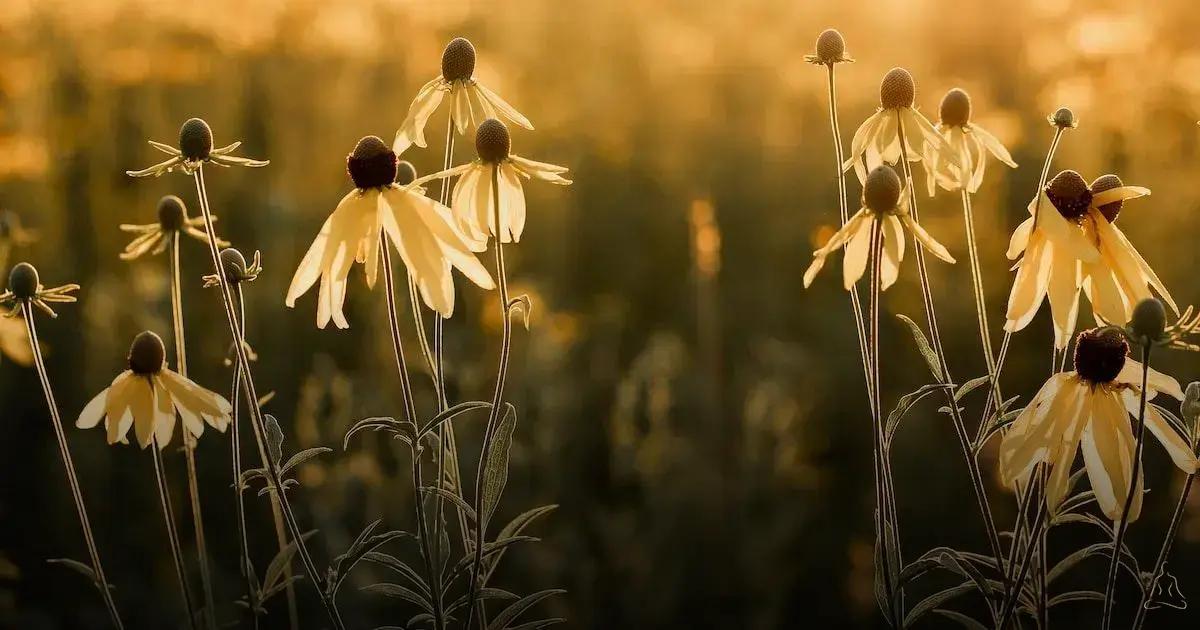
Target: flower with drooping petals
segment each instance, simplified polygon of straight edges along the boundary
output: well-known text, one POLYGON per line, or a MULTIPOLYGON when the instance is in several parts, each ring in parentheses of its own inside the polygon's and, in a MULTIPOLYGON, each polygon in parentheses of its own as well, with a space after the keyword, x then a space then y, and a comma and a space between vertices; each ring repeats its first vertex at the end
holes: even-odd
POLYGON ((939 109, 939 122, 934 127, 945 139, 960 166, 955 166, 935 152, 932 162, 926 170, 928 194, 933 197, 937 185, 952 192, 964 188, 971 193, 977 192, 984 175, 988 152, 1008 167, 1017 168, 1008 151, 998 139, 980 126, 971 121, 972 102, 967 92, 959 88, 953 88, 944 96, 939 109))
MULTIPOLYGON (((132 260, 148 253, 156 255, 165 251, 176 234, 185 234, 204 243, 208 242, 207 233, 203 230, 204 220, 202 216, 188 218, 184 202, 178 196, 168 195, 160 199, 157 208, 158 219, 157 223, 141 224, 120 224, 121 231, 137 234, 120 255, 121 260, 132 260)), ((230 243, 218 238, 218 247, 227 247, 230 243)), ((211 218, 216 221, 216 215, 211 218)))
POLYGON ((240 141, 218 148, 213 148, 213 137, 211 129, 205 120, 192 118, 184 122, 180 130, 178 148, 159 142, 149 141, 150 145, 171 157, 164 161, 142 170, 125 171, 127 175, 134 177, 158 176, 171 172, 177 168, 190 175, 204 164, 209 163, 225 167, 233 166, 262 167, 270 163, 266 160, 258 160, 230 155, 241 145, 240 141))

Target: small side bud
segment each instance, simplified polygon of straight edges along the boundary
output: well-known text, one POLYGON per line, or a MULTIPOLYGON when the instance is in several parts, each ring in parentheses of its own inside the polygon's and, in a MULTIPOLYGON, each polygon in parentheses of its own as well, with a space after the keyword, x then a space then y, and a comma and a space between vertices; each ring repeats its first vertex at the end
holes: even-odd
POLYGON ((414 166, 408 160, 402 160, 398 162, 395 183, 402 186, 406 186, 412 183, 417 177, 417 172, 414 166))
POLYGON ((1142 343, 1152 343, 1162 340, 1167 326, 1167 316, 1164 306, 1161 301, 1156 298, 1151 297, 1141 300, 1135 307, 1129 325, 1130 332, 1134 339, 1142 343))
POLYGON ((1078 123, 1072 110, 1066 107, 1061 107, 1048 117, 1048 120, 1051 125, 1061 129, 1076 128, 1078 123))

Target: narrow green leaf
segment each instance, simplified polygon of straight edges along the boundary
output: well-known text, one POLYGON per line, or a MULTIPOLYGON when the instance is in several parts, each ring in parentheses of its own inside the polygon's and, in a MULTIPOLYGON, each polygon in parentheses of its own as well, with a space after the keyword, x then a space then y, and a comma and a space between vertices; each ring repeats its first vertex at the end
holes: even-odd
POLYGON ((471 522, 476 522, 476 514, 473 508, 461 497, 454 493, 444 489, 431 486, 424 486, 419 489, 424 494, 435 494, 453 503, 471 522))
POLYGON ((1106 598, 1104 594, 1096 591, 1071 591, 1050 598, 1047 603, 1047 607, 1053 607, 1062 604, 1075 601, 1102 601, 1106 598))
POLYGON ((281 476, 290 470, 312 458, 322 454, 332 452, 333 449, 326 447, 313 447, 294 454, 288 460, 280 469, 281 476))
POLYGON ((491 402, 475 401, 467 401, 455 405, 438 414, 423 426, 417 434, 423 438, 442 424, 466 412, 478 409, 491 409, 491 402))
POLYGON ((343 444, 343 450, 348 449, 348 444, 351 438, 361 432, 366 431, 386 431, 395 435, 403 435, 408 421, 399 421, 389 417, 371 417, 356 422, 347 432, 344 437, 343 444))
POLYGON ((977 587, 970 581, 936 592, 922 600, 912 608, 904 620, 903 627, 908 628, 922 616, 938 608, 943 604, 961 595, 975 591, 977 587))
POLYGON ((364 560, 378 564, 395 571, 415 586, 424 597, 432 599, 432 590, 423 577, 414 569, 401 560, 391 555, 379 552, 368 552, 363 555, 364 560))
POLYGON ((938 384, 927 384, 914 391, 904 395, 898 400, 895 406, 888 416, 885 426, 884 444, 890 446, 901 419, 923 398, 949 386, 938 384))
POLYGON ((920 352, 926 361, 929 368, 932 374, 936 380, 941 381, 943 377, 940 362, 936 354, 931 347, 925 335, 919 326, 909 318, 902 314, 895 315, 908 326, 920 352))
MULTIPOLYGON (((285 572, 291 561, 298 549, 298 545, 296 540, 292 540, 289 544, 279 551, 271 561, 268 566, 264 575, 262 591, 269 591, 281 581, 285 572)), ((310 530, 301 537, 305 540, 315 534, 317 530, 310 530)))
POLYGON ((266 430, 266 439, 268 451, 274 463, 278 465, 282 458, 282 444, 284 440, 284 435, 276 418, 270 414, 265 414, 266 430))
POLYGON ((388 583, 379 583, 366 586, 362 590, 369 593, 378 594, 405 600, 418 606, 426 612, 432 614, 433 610, 432 604, 426 597, 407 587, 398 584, 388 583))
MULTIPOLYGON (((518 596, 506 590, 487 587, 478 590, 478 600, 495 599, 508 599, 513 600, 518 599, 518 596)), ((465 593, 445 608, 445 614, 450 615, 455 611, 467 605, 470 597, 470 593, 465 593)))
POLYGON ((564 618, 551 618, 527 622, 516 625, 512 625, 508 626, 508 630, 537 630, 562 623, 566 621, 564 618))
POLYGON ((954 395, 955 402, 959 401, 967 394, 981 386, 986 384, 991 380, 989 375, 979 376, 968 381, 958 388, 954 395))
POLYGON ((481 505, 483 513, 479 522, 481 528, 485 528, 498 504, 507 481, 511 443, 517 420, 515 408, 510 404, 506 404, 505 412, 493 436, 484 471, 483 496, 481 505))
POLYGON ((959 612, 951 610, 938 608, 934 610, 933 613, 940 615, 958 623, 963 627, 972 630, 988 630, 988 627, 969 616, 959 612))
POLYGON ((56 558, 45 561, 49 564, 63 566, 73 570, 87 577, 94 584, 99 588, 100 584, 92 567, 82 562, 73 559, 65 558, 56 558))
POLYGON ((547 589, 524 597, 511 604, 497 615, 488 625, 488 630, 505 630, 523 613, 541 601, 554 595, 567 593, 561 589, 547 589))
MULTIPOLYGON (((558 504, 552 504, 531 509, 517 516, 502 528, 496 539, 501 540, 515 537, 519 535, 538 518, 556 509, 558 504)), ((498 566, 505 552, 505 548, 501 548, 495 555, 486 561, 487 567, 484 573, 484 584, 488 581, 498 566)))

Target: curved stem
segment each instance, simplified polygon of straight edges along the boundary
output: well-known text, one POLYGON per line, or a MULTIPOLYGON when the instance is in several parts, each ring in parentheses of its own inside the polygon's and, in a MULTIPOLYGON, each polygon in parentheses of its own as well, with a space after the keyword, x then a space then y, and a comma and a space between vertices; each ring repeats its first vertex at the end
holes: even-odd
MULTIPOLYGON (((201 508, 199 487, 195 453, 196 439, 185 426, 182 430, 187 473, 188 488, 198 563, 204 599, 206 624, 210 630, 216 630, 216 611, 201 508)), ((169 264, 173 330, 177 363, 177 372, 184 378, 188 377, 185 333, 182 303, 180 260, 180 233, 176 230, 171 236, 169 264)))
POLYGON ((1140 630, 1150 609, 1156 588, 1161 577, 1186 509, 1188 499, 1196 474, 1194 473, 1187 476, 1182 492, 1178 501, 1165 537, 1151 573, 1152 577, 1151 582, 1143 593, 1132 628, 1136 630, 1140 630))
POLYGON ((55 400, 39 344, 32 305, 27 302, 23 308, 25 321, 36 369, 50 414, 50 419, 76 509, 95 576, 96 585, 100 592, 113 626, 119 630, 123 630, 123 625, 100 559, 94 535, 86 509, 74 464, 67 442, 58 407, 55 400))
POLYGON ((196 621, 197 613, 187 577, 178 533, 170 498, 170 494, 165 476, 164 465, 158 440, 155 435, 150 446, 152 452, 159 499, 165 522, 177 577, 185 603, 190 627, 194 630, 198 628, 196 621))
POLYGON ((475 529, 474 554, 470 576, 471 580, 467 619, 464 628, 469 628, 474 617, 480 584, 480 573, 486 525, 486 515, 482 506, 483 482, 486 464, 490 456, 494 434, 500 416, 511 348, 512 327, 510 319, 510 308, 502 236, 504 227, 500 220, 499 203, 498 166, 493 166, 491 175, 493 220, 495 228, 494 244, 498 292, 500 300, 502 320, 502 339, 494 393, 484 435, 481 455, 477 469, 474 505, 477 520, 475 529))
MULTIPOLYGON (((237 365, 243 376, 242 385, 257 433, 262 437, 266 432, 266 423, 261 408, 251 372, 242 329, 236 315, 233 294, 217 249, 217 239, 208 202, 202 166, 193 173, 204 221, 212 263, 218 278, 225 313, 237 356, 237 365)), ((272 494, 278 498, 280 509, 307 575, 323 604, 331 622, 337 630, 344 630, 344 624, 333 600, 323 587, 324 581, 310 554, 282 483, 279 466, 269 455, 261 438, 258 443, 260 457, 272 488, 272 494)))
POLYGON ((1120 554, 1128 527, 1128 518, 1138 490, 1137 481, 1141 474, 1142 454, 1145 432, 1145 415, 1147 404, 1147 385, 1152 343, 1142 340, 1142 373, 1139 408, 1133 464, 1126 497, 1119 521, 1115 524, 1113 548, 1109 563, 1103 611, 1103 630, 1111 629, 1115 600, 1115 593, 1118 574, 1120 554))
MULTIPOLYGON (((1003 606, 999 624, 995 626, 1000 630, 1006 630, 1014 612, 1030 568, 1032 564, 1031 560, 1034 552, 1038 548, 1047 511, 1044 496, 1044 486, 1040 486, 1040 492, 1030 488, 1028 491, 1038 503, 1038 508, 1032 525, 1028 543, 1014 583, 1010 589, 1003 606)), ((1043 476, 1044 464, 1038 464, 1037 468, 1031 478, 1043 476)))
MULTIPOLYGON (((417 419, 399 326, 389 241, 381 230, 378 237, 384 277, 386 301, 392 342, 401 389, 406 418, 415 425, 417 419)), ((445 627, 445 619, 442 604, 441 589, 436 587, 440 582, 435 566, 424 505, 422 473, 420 457, 423 448, 419 439, 411 445, 412 474, 414 502, 422 554, 433 594, 434 619, 436 628, 441 629, 445 627)))
MULTIPOLYGON (((965 463, 985 529, 986 536, 994 558, 999 563, 1004 556, 980 469, 968 436, 958 403, 955 399, 952 387, 948 387, 944 390, 953 425, 965 463)), ((941 384, 952 386, 953 382, 941 338, 923 248, 918 244, 913 247, 917 265, 924 303, 930 344, 937 356, 941 374, 941 384)), ((907 142, 902 118, 897 115, 897 126, 901 151, 901 162, 909 199, 909 211, 913 220, 919 222, 916 191, 907 149, 907 142)), ((1004 586, 1006 590, 1010 587, 1006 579, 1004 586)))
POLYGON ((961 196, 966 230, 968 254, 976 307, 977 317, 982 349, 989 378, 994 378, 996 366, 990 335, 990 327, 987 320, 986 296, 983 287, 982 273, 980 264, 971 195, 965 185, 961 191, 961 196))

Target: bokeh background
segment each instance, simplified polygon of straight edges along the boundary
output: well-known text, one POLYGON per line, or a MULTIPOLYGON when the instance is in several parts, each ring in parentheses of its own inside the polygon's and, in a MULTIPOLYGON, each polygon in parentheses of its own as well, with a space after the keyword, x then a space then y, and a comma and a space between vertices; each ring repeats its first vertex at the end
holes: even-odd
MULTIPOLYGON (((208 119, 220 144, 242 139, 244 155, 270 158, 269 168, 213 171, 208 184, 220 231, 245 251, 261 250, 266 271, 247 291, 250 340, 261 356, 255 372, 294 449, 327 444, 336 450, 301 470, 301 521, 321 530, 312 545, 322 565, 376 517, 394 529, 413 527, 406 452, 377 437, 341 449, 343 431, 358 418, 399 413, 382 293, 367 290, 356 268, 348 301, 349 331, 316 330, 311 295, 289 311, 282 300, 290 276, 322 221, 349 187, 343 159, 362 135, 392 137, 418 87, 438 73, 441 49, 452 36, 468 36, 480 51, 476 76, 526 113, 538 130, 513 134, 517 153, 571 167, 573 187, 527 186, 530 218, 522 243, 510 249, 512 284, 534 300, 532 331, 517 335, 508 392, 521 412, 510 480, 498 520, 547 502, 561 507, 533 529, 544 541, 506 556, 497 584, 521 592, 559 586, 570 591, 541 608, 579 628, 695 628, 874 627, 879 623, 871 590, 871 458, 868 412, 846 295, 831 268, 806 292, 799 284, 811 250, 837 226, 836 185, 823 69, 802 62, 822 28, 839 27, 858 63, 838 67, 843 139, 876 107, 878 79, 892 66, 908 67, 918 81, 917 105, 933 116, 944 91, 960 85, 974 96, 975 119, 1006 143, 1021 167, 1013 172, 995 164, 975 201, 990 313, 997 340, 1010 277, 1003 250, 1031 195, 1052 132, 1044 117, 1060 105, 1072 106, 1082 124, 1066 136, 1055 165, 1094 177, 1109 171, 1154 190, 1153 197, 1128 204, 1120 223, 1183 304, 1200 300, 1196 269, 1200 95, 1200 15, 1188 0, 1139 3, 1013 0, 1003 3, 926 0, 847 2, 637 0, 462 2, 338 0, 5 0, 0 3, 0 203, 40 237, 11 256, 37 264, 47 285, 78 281, 80 301, 40 324, 57 397, 67 421, 122 368, 129 340, 143 328, 169 335, 170 308, 164 256, 122 263, 120 222, 153 222, 156 199, 171 192, 197 206, 188 177, 133 180, 122 173, 160 158, 145 139, 174 143, 179 124, 191 115, 208 119)), ((106 620, 91 586, 46 558, 85 557, 35 373, 6 358, 0 360, 0 627, 83 628, 106 620)), ((178 627, 180 606, 147 453, 68 429, 110 578, 131 627, 178 627)), ((984 539, 952 429, 928 403, 902 425, 894 453, 906 557, 940 544, 983 551, 984 539)), ((452 397, 483 398, 490 392, 499 337, 493 297, 459 281, 459 307, 446 329, 452 397)), ((210 433, 199 444, 205 515, 225 622, 237 621, 236 527, 229 504, 228 437, 210 433)), ((212 389, 228 391, 227 332, 216 293, 201 287, 208 251, 189 239, 183 255, 191 376, 212 389)), ((967 266, 933 264, 933 280, 947 351, 959 382, 983 373, 967 266)), ((925 382, 925 369, 907 332, 890 313, 923 314, 911 262, 887 297, 883 322, 885 407, 925 382)), ((1151 493, 1129 544, 1150 563, 1182 480, 1154 445, 1147 448, 1151 493)), ((1045 312, 1015 340, 1004 389, 1028 397, 1048 372, 1050 335, 1045 312)), ((341 594, 350 627, 405 623, 413 610, 354 588, 384 576, 365 566, 341 594)), ((964 230, 957 196, 921 198, 924 225, 964 261, 964 230)), ((1189 599, 1200 600, 1200 511, 1188 514, 1172 567, 1189 599)), ((424 173, 440 165, 444 109, 431 120, 430 149, 405 155, 424 173)), ((1013 502, 995 481, 992 454, 983 461, 1000 524, 1012 523, 1013 502)), ((1059 556, 1098 539, 1090 530, 1061 529, 1050 541, 1059 556)), ((1200 377, 1195 356, 1175 353, 1158 364, 1185 382, 1200 377)), ((1094 624, 1098 603, 1055 607, 1057 623, 1094 624)), ((464 424, 459 434, 465 465, 472 471, 479 426, 464 424)), ((1074 587, 1100 588, 1101 559, 1071 577, 1074 587)), ((169 453, 177 506, 184 504, 183 456, 169 453)), ((259 504, 251 522, 269 559, 269 517, 259 504)), ((419 368, 414 378, 422 411, 432 409, 431 386, 419 368)), ((1189 614, 1163 610, 1150 619, 1162 628, 1184 623, 1189 614)), ((301 602, 317 621, 316 600, 302 583, 301 602)), ((408 319, 409 363, 421 366, 408 319)))

